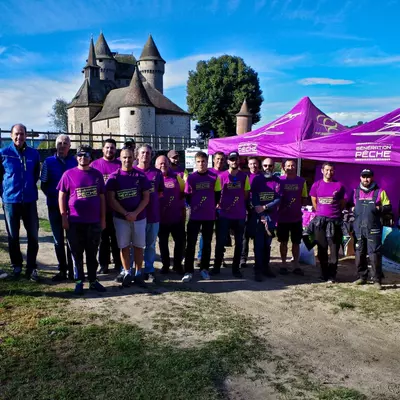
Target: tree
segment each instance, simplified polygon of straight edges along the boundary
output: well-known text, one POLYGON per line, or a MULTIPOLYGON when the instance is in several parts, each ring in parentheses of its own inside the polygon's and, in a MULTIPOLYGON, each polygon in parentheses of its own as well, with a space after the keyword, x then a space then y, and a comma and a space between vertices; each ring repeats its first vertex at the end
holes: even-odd
POLYGON ((63 98, 57 98, 55 102, 52 107, 52 111, 47 115, 50 119, 50 124, 58 130, 63 132, 67 132, 68 128, 68 121, 67 108, 68 104, 63 98))
POLYGON ((198 61, 195 71, 190 71, 187 87, 187 101, 192 118, 199 122, 200 127, 207 127, 203 132, 212 130, 217 138, 236 134, 236 115, 239 111, 245 98, 249 108, 253 115, 252 123, 257 123, 260 119, 260 109, 263 99, 259 83, 258 74, 250 67, 246 65, 242 58, 228 55, 224 55, 218 58, 214 57, 207 61, 198 61))

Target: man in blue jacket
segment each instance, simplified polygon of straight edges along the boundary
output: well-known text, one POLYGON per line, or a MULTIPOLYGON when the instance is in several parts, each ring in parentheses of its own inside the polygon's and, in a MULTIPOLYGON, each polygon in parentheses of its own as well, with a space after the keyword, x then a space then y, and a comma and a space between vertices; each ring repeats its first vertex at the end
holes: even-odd
POLYGON ((25 126, 21 124, 16 124, 11 129, 11 138, 13 143, 4 148, 0 149, 0 171, 1 193, 8 237, 9 250, 11 262, 13 269, 14 275, 17 279, 22 271, 22 266, 23 260, 20 248, 19 233, 21 218, 27 233, 27 239, 28 243, 27 252, 27 256, 26 277, 35 281, 39 280, 37 272, 36 261, 39 246, 38 243, 38 231, 39 227, 37 209, 38 191, 36 186, 40 173, 40 159, 38 151, 30 147, 26 143, 27 132, 25 126))
POLYGON ((62 226, 62 218, 58 204, 58 196, 59 192, 56 188, 64 172, 69 169, 73 168, 77 166, 77 161, 75 157, 68 154, 71 146, 69 135, 61 134, 56 139, 56 154, 45 159, 42 167, 41 178, 41 189, 46 196, 47 200, 48 212, 49 219, 53 235, 55 250, 59 267, 59 273, 53 277, 52 281, 64 281, 68 278, 73 280, 73 264, 71 254, 68 247, 66 254, 64 240, 64 230, 62 226))

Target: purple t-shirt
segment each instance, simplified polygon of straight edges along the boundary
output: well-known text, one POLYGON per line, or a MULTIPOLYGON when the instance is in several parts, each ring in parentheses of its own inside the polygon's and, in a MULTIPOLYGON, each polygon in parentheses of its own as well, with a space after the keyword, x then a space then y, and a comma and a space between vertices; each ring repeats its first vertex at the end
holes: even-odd
POLYGON ((106 183, 109 176, 111 174, 121 167, 121 161, 117 159, 110 161, 103 159, 105 158, 101 158, 96 160, 91 163, 91 167, 96 169, 102 173, 104 179, 104 183, 106 183))
POLYGON ((344 187, 341 182, 335 181, 330 182, 326 182, 322 179, 313 184, 310 191, 310 196, 317 198, 317 206, 316 215, 331 218, 340 218, 342 214, 341 205, 341 200, 346 199, 346 191, 344 187))
POLYGON ((219 175, 221 186, 220 215, 220 217, 231 219, 246 219, 246 202, 245 193, 250 190, 249 178, 245 172, 239 171, 236 176, 231 175, 228 170, 219 175))
POLYGON ((249 181, 250 185, 251 185, 253 181, 256 176, 260 175, 260 172, 254 173, 256 174, 248 172, 247 175, 248 173, 249 181))
MULTIPOLYGON (((258 174, 253 180, 251 187, 252 202, 254 206, 261 205, 265 205, 271 203, 275 200, 282 197, 282 191, 279 178, 273 176, 273 177, 267 179, 263 174, 258 174)), ((277 220, 277 207, 272 208, 267 211, 273 222, 277 220)))
MULTIPOLYGON (((147 191, 151 189, 151 185, 144 173, 142 173, 134 169, 130 171, 124 171, 120 169, 111 174, 108 179, 106 185, 106 191, 116 192, 116 198, 120 204, 128 213, 136 210, 143 198, 143 192, 147 191)), ((137 221, 146 218, 146 209, 137 216, 137 221)), ((114 215, 118 218, 125 219, 124 216, 114 211, 114 215)))
POLYGON ((220 184, 219 177, 214 173, 209 170, 203 174, 201 174, 196 171, 188 176, 185 186, 185 193, 191 195, 191 202, 190 206, 191 208, 190 219, 195 220, 215 220, 216 214, 215 191, 220 191, 220 184))
POLYGON ((304 189, 305 179, 301 177, 297 176, 289 180, 286 175, 281 177, 281 186, 283 195, 281 202, 279 206, 278 217, 278 222, 283 223, 293 223, 302 221, 302 200, 304 189))
POLYGON ((214 168, 208 168, 208 172, 209 171, 217 175, 218 176, 219 176, 223 173, 227 171, 225 170, 218 170, 214 168))
POLYGON ((138 165, 133 168, 140 172, 144 173, 151 184, 150 195, 150 199, 149 203, 146 208, 147 223, 156 223, 160 222, 160 202, 159 193, 162 193, 164 190, 164 182, 163 177, 161 171, 153 167, 150 167, 146 170, 140 169, 138 165))
POLYGON ((87 170, 82 170, 77 167, 66 171, 63 175, 56 189, 67 194, 68 208, 68 221, 78 223, 101 223, 101 205, 100 194, 104 194, 105 190, 103 176, 98 170, 91 168, 87 170))
POLYGON ((179 165, 175 168, 170 167, 170 170, 177 175, 179 175, 183 180, 186 172, 187 175, 185 168, 179 165))
POLYGON ((164 186, 164 192, 163 197, 160 198, 160 222, 163 224, 173 224, 182 221, 184 215, 183 210, 185 206, 183 195, 184 186, 185 184, 182 177, 171 171, 166 175, 168 176, 163 176, 164 186))

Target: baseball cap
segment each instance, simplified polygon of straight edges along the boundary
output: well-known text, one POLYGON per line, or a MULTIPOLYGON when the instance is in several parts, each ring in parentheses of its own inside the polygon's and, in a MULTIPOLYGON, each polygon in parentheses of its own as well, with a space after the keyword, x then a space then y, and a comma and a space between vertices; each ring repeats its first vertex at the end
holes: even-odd
POLYGON ((363 169, 361 172, 360 176, 374 176, 374 174, 372 170, 370 169, 363 169))
POLYGON ((134 145, 135 145, 135 140, 132 138, 126 138, 125 143, 124 141, 124 146, 127 147, 134 145))
POLYGON ((231 152, 230 152, 228 156, 228 159, 231 160, 239 159, 239 153, 235 151, 231 152))
POLYGON ((77 152, 76 155, 79 156, 91 157, 92 153, 92 148, 88 145, 82 145, 77 148, 77 152))
POLYGON ((173 158, 180 155, 179 154, 176 150, 170 150, 167 155, 168 158, 173 158))

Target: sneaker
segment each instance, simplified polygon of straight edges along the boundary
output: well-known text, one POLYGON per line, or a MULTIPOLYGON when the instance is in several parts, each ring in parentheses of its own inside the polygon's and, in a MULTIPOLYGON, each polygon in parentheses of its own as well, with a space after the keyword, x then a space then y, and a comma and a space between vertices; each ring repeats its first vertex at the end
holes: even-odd
POLYGON ((90 290, 94 290, 100 292, 106 292, 106 288, 97 280, 93 282, 90 282, 89 287, 90 290))
POLYGON ((232 272, 233 277, 240 279, 244 278, 243 277, 242 273, 238 270, 236 270, 232 272))
POLYGON ((0 269, 0 279, 4 279, 8 277, 8 275, 5 271, 0 269))
POLYGON ((146 287, 146 283, 145 283, 142 275, 136 275, 133 279, 133 283, 139 286, 140 287, 146 287))
POLYGON ((246 261, 242 261, 241 260, 240 265, 241 270, 243 268, 247 268, 247 262, 246 261))
POLYGON ((359 285, 363 285, 367 284, 367 280, 363 278, 360 278, 358 279, 353 283, 358 286, 359 285))
POLYGON ((154 273, 149 273, 148 276, 148 281, 151 283, 156 283, 157 281, 156 277, 154 273))
POLYGON ((22 271, 22 267, 18 266, 17 266, 13 268, 13 277, 18 279, 20 276, 22 271))
POLYGON ((83 283, 84 282, 77 282, 75 288, 74 293, 78 295, 80 295, 84 294, 83 283))
POLYGON ((185 275, 183 277, 181 281, 184 283, 186 283, 192 281, 193 275, 192 273, 185 273, 185 275))
POLYGON ((201 259, 198 259, 196 263, 196 268, 197 268, 201 269, 202 268, 201 265, 201 259))
POLYGON ((61 272, 59 272, 59 273, 54 276, 53 275, 52 281, 55 282, 59 282, 66 281, 67 279, 67 277, 65 273, 61 272))
POLYGON ((123 274, 124 276, 123 275, 122 286, 124 287, 130 287, 132 282, 132 277, 130 273, 125 273, 123 274))
POLYGON ((293 273, 293 274, 301 276, 304 276, 304 271, 300 268, 294 268, 293 273))
POLYGON ((204 269, 200 271, 200 273, 201 277, 205 280, 210 280, 210 276, 208 271, 204 269))
POLYGON ((125 273, 123 270, 122 273, 121 271, 117 277, 116 277, 115 281, 119 283, 122 283, 124 279, 125 275, 125 273))
POLYGON ((284 275, 288 275, 289 273, 288 269, 285 267, 281 267, 279 270, 279 274, 284 275))
POLYGON ((100 274, 108 274, 109 272, 109 267, 107 266, 100 266, 99 273, 100 274))
POLYGON ((213 276, 221 274, 220 273, 220 268, 218 268, 214 267, 214 269, 213 267, 209 273, 209 275, 213 276))
POLYGON ((33 269, 31 273, 29 278, 30 278, 31 281, 38 282, 40 278, 39 277, 37 269, 33 269))
POLYGON ((326 283, 331 284, 335 284, 336 283, 336 279, 332 278, 329 278, 326 282, 326 283))
POLYGON ((374 285, 373 283, 375 289, 378 290, 382 290, 382 286, 380 282, 376 281, 375 280, 374 285))

